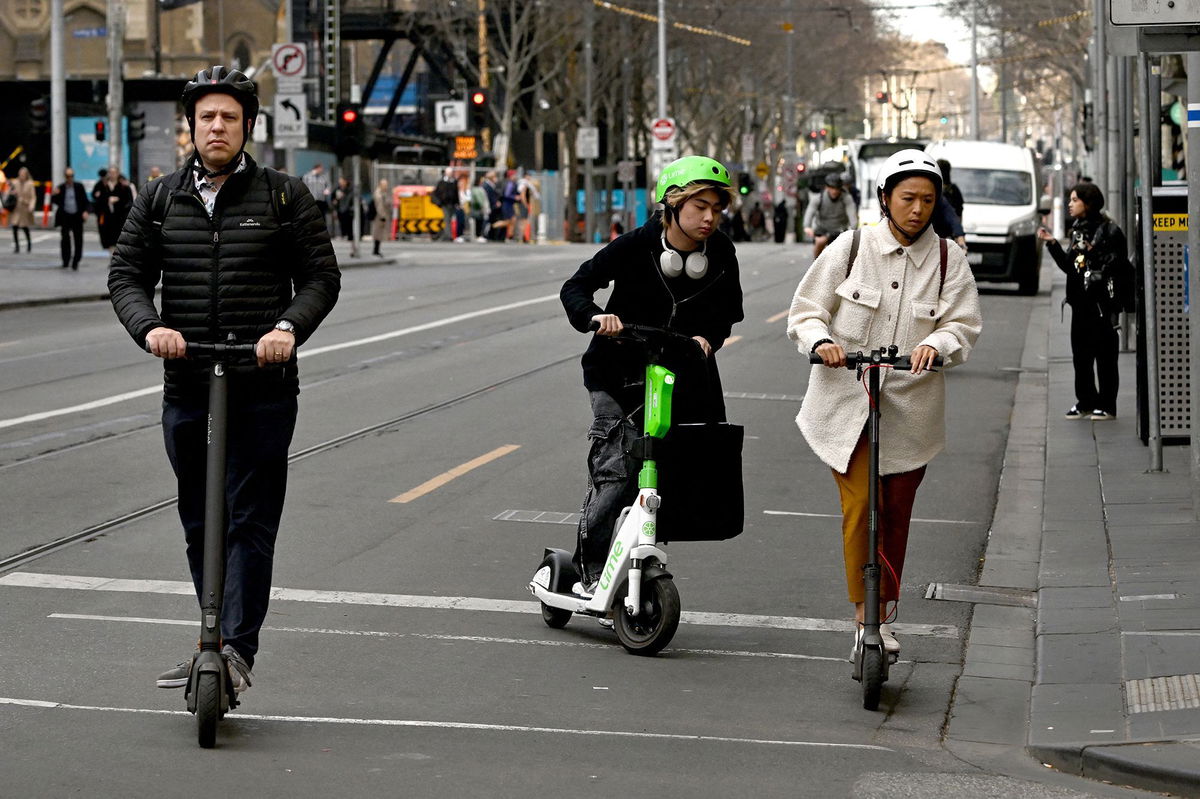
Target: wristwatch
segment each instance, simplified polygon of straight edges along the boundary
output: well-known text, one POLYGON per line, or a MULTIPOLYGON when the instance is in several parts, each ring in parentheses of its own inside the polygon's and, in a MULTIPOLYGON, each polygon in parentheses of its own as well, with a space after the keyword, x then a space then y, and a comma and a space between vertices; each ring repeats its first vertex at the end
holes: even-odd
POLYGON ((281 319, 274 325, 274 329, 290 333, 294 336, 296 332, 294 324, 286 319, 281 319))

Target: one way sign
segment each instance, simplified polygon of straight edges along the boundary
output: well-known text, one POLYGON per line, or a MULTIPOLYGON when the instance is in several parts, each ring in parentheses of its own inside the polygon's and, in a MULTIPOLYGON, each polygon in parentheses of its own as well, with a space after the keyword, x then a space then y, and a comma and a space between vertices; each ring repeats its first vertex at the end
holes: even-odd
POLYGON ((279 148, 307 148, 307 105, 306 94, 280 94, 276 96, 274 108, 274 147, 279 148))

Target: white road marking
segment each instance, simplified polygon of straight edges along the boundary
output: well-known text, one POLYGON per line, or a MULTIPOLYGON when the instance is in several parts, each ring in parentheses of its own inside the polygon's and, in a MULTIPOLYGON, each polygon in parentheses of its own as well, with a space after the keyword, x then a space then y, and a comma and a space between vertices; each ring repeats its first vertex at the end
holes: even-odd
MULTIPOLYGON (((820 513, 804 512, 773 510, 763 510, 764 515, 790 516, 820 518, 829 518, 840 519, 842 514, 820 513)), ((918 518, 912 518, 911 521, 916 522, 937 524, 970 525, 982 524, 982 522, 977 522, 965 520, 953 520, 918 518)))
MULTIPOLYGON (((891 752, 890 748, 875 745, 831 742, 749 738, 707 735, 660 733, 655 732, 565 728, 519 725, 404 719, 356 718, 317 716, 297 716, 241 713, 236 711, 226 719, 288 723, 424 728, 493 732, 514 732, 593 737, 604 737, 782 746, 880 751, 891 752)), ((39 709, 179 716, 191 716, 186 710, 172 710, 111 706, 80 705, 41 700, 0 697, 0 704, 39 709)))
MULTIPOLYGON (((519 613, 527 614, 540 612, 539 602, 455 596, 436 596, 298 589, 276 587, 271 590, 271 600, 332 604, 519 613)), ((0 586, 152 594, 195 595, 192 582, 182 581, 128 579, 26 572, 13 572, 0 577, 0 586)), ((853 621, 789 616, 684 611, 681 615, 681 623, 713 626, 836 632, 848 632, 854 629, 853 621)), ((954 639, 960 637, 957 628, 951 625, 897 624, 891 628, 902 634, 954 639)))
MULTIPOLYGON (((613 649, 615 644, 563 640, 529 639, 488 636, 475 636, 387 631, 264 626, 262 630, 270 632, 388 638, 408 638, 437 641, 592 649, 613 649)), ((821 661, 842 663, 846 660, 841 657, 818 656, 796 653, 746 651, 742 650, 697 649, 670 647, 663 650, 668 653, 727 657, 821 661)), ((63 613, 50 613, 48 618, 70 620, 131 623, 199 627, 199 620, 190 620, 63 613)))
MULTIPOLYGON (((460 314, 406 328, 350 341, 314 348, 301 348, 297 350, 297 358, 303 358, 349 348, 367 345, 448 325, 475 318, 559 299, 557 293, 460 314)), ((7 428, 66 415, 71 415, 146 396, 162 393, 162 384, 103 398, 72 406, 44 411, 7 419, 0 419, 0 429, 7 428)))

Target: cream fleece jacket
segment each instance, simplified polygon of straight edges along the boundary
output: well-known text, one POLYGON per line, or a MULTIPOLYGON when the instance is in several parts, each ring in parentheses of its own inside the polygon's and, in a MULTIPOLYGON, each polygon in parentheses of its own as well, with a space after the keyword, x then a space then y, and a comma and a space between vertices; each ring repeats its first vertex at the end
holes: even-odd
MULTIPOLYGON (((845 232, 823 251, 801 280, 794 295, 788 317, 786 332, 806 359, 815 342, 828 337, 850 352, 865 352, 895 344, 904 355, 923 343, 936 349, 947 368, 965 362, 982 328, 976 285, 962 249, 950 242, 945 280, 939 298, 939 240, 931 227, 910 247, 901 246, 885 224, 862 228, 860 247, 849 278, 846 274, 853 233, 845 232)), ((881 375, 881 410, 880 473, 885 475, 913 470, 928 463, 944 446, 944 373, 927 372, 915 377, 906 371, 882 370, 881 375)), ((819 459, 843 474, 868 417, 868 398, 854 371, 814 365, 796 423, 819 459)))

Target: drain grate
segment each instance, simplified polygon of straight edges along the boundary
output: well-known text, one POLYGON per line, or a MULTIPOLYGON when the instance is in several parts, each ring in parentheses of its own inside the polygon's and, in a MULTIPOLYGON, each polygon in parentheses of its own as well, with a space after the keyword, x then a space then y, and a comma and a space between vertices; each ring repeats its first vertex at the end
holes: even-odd
POLYGON ((1037 605, 1036 591, 1012 588, 989 586, 976 586, 942 583, 932 583, 927 586, 925 599, 1033 608, 1037 605))
POLYGON ((570 525, 578 525, 580 513, 569 513, 550 511, 508 509, 494 517, 492 520, 570 525))
POLYGON ((1200 708, 1200 674, 1187 674, 1127 681, 1125 682, 1126 702, 1130 713, 1136 713, 1200 708))

